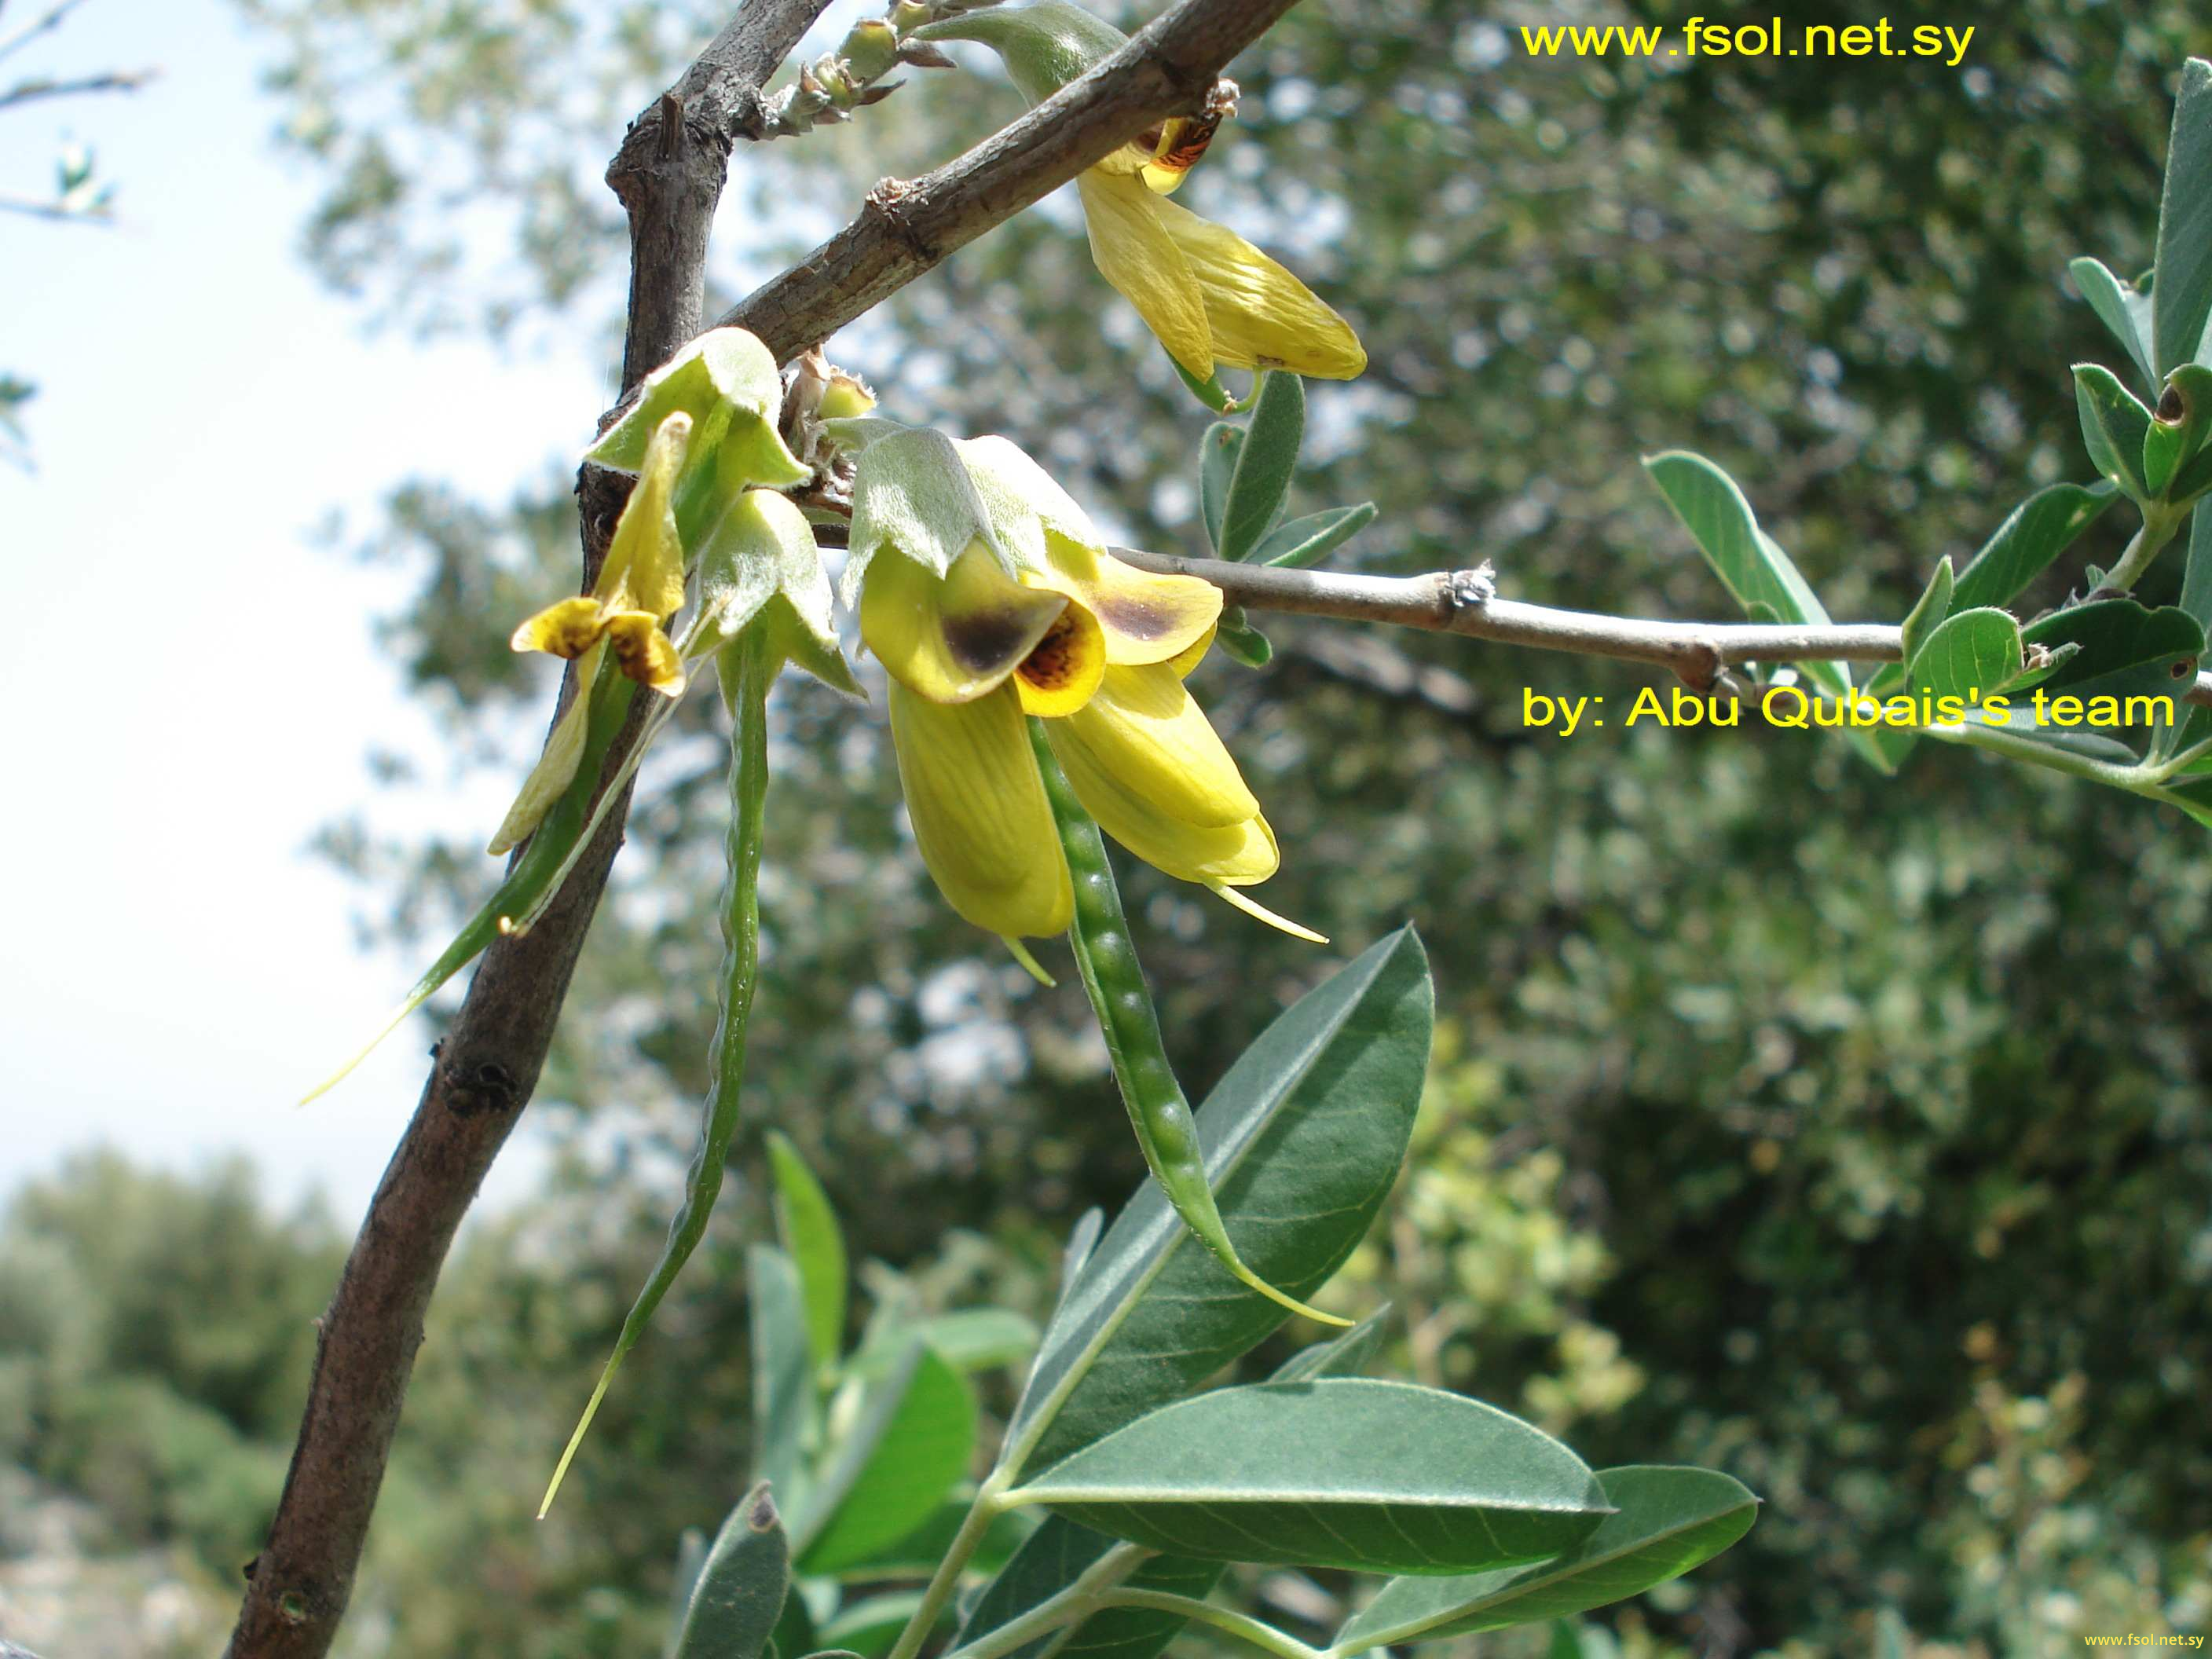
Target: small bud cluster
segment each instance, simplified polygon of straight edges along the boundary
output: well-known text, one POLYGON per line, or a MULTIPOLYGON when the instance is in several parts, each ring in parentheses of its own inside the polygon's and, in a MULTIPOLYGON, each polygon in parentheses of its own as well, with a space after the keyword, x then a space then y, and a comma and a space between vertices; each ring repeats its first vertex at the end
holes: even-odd
POLYGON ((850 515, 854 456, 824 431, 823 422, 857 419, 872 412, 877 402, 872 390, 859 377, 830 363, 817 347, 803 352, 789 371, 781 415, 780 432, 794 454, 814 471, 814 482, 797 496, 802 507, 838 520, 850 515))
POLYGON ((763 109, 763 137, 800 136, 818 125, 833 125, 848 120, 855 110, 882 101, 904 82, 884 79, 899 66, 930 69, 953 68, 953 60, 933 44, 910 37, 923 26, 999 3, 999 0, 893 0, 884 18, 865 20, 853 27, 836 50, 800 67, 796 81, 769 100, 763 109))

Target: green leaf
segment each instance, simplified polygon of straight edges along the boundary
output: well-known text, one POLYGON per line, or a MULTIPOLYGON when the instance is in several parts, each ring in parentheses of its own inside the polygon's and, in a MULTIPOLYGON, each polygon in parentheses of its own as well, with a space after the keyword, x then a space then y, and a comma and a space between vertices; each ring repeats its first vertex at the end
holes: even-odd
POLYGON ((1953 598, 1954 608, 2008 605, 2119 497, 2109 483, 2087 486, 2060 483, 2043 488, 2013 510, 1957 578, 1953 598))
MULTIPOLYGON (((1409 927, 1377 944, 1282 1014, 1237 1060, 1195 1116, 1209 1180, 1225 1221, 1239 1238, 1249 1238, 1248 1263, 1269 1282, 1302 1298, 1326 1282, 1364 1235, 1401 1168, 1421 1092, 1434 1006, 1424 951, 1409 927)), ((1006 1466, 1012 1472, 1054 1462, 1193 1388, 1267 1336, 1286 1316, 1279 1306, 1228 1277, 1148 1180, 1109 1230, 1054 1316, 1006 1436, 1006 1466)))
POLYGON ((2175 475, 2188 462, 2197 457, 2212 427, 2212 369, 2199 364, 2186 364, 2176 369, 2169 378, 2144 441, 2143 467, 2148 484, 2170 501, 2187 499, 2178 493, 2185 485, 2175 475))
POLYGON ((1893 1607, 1885 1607, 1877 1613, 1875 1632, 1876 1640, 1875 1659, 1909 1659, 1909 1629, 1900 1613, 1893 1607))
POLYGON ((674 1659, 685 1615, 702 1572, 708 1553, 708 1539, 702 1528, 687 1526, 679 1535, 678 1555, 672 1575, 672 1602, 669 1632, 663 1650, 664 1659, 674 1659))
POLYGON ((1210 545, 1218 553, 1222 543, 1224 519, 1230 485, 1244 439, 1243 428, 1224 421, 1210 425, 1201 438, 1200 476, 1201 515, 1210 545))
POLYGON ((1359 1375, 1381 1346, 1390 1307, 1387 1303, 1352 1327, 1328 1340, 1309 1346, 1291 1356, 1268 1379, 1279 1382, 1304 1382, 1327 1376, 1349 1376, 1359 1375))
POLYGON ((1990 606, 1958 611, 1932 630, 1912 659, 1907 679, 1911 690, 1937 697, 1956 696, 1970 705, 1998 690, 2018 673, 2023 662, 2021 627, 2009 613, 1990 606))
POLYGON ((769 1659, 790 1659, 793 1656, 811 1653, 819 1645, 809 1594, 810 1585, 794 1583, 785 1598, 784 1604, 770 1637, 769 1659))
POLYGON ((700 1573, 672 1650, 676 1659, 760 1659, 781 1612, 789 1581, 789 1563, 784 1533, 767 1481, 757 1483, 726 1520, 700 1573))
MULTIPOLYGON (((1070 1586, 1118 1541, 1057 1515, 1048 1515, 978 1598, 951 1641, 955 1650, 998 1628, 1070 1586)), ((1175 1613, 1148 1609, 1114 1608, 1094 1613, 1070 1632, 1045 1634, 1006 1656, 1005 1659, 1035 1659, 1047 1650, 1083 1655, 1085 1659, 1153 1659, 1188 1622, 1175 1613)), ((1211 1592, 1225 1571, 1224 1564, 1164 1554, 1150 1557, 1123 1582, 1126 1586, 1203 1598, 1211 1592)))
POLYGON ((1372 501, 1306 515, 1281 525, 1271 531, 1249 556, 1251 562, 1294 568, 1308 567, 1328 556, 1376 519, 1378 511, 1372 501))
POLYGON ((923 1593, 919 1589, 887 1593, 860 1600, 840 1611, 820 1629, 818 1640, 867 1659, 889 1652, 907 1622, 922 1604, 923 1593))
POLYGON ((830 1449, 824 1474, 792 1529, 800 1573, 832 1573, 900 1540, 925 1522, 964 1474, 975 1445, 975 1399, 963 1378, 921 1338, 915 1338, 890 1369, 863 1388, 848 1432, 830 1449))
POLYGON ((2153 295, 2154 379, 2160 379, 2177 366, 2200 360, 2208 316, 2212 316, 2212 64, 2194 57, 2185 63, 2171 134, 2157 237, 2153 295))
POLYGON ((2022 632, 2027 642, 2053 648, 2070 641, 2082 647, 2042 688, 2053 695, 2065 691, 2079 696, 2180 696, 2188 690, 2204 648, 2204 627, 2178 605, 2149 610, 2130 599, 2117 599, 2069 607, 2037 621, 2022 632))
MULTIPOLYGON (((837 1568, 834 1576, 849 1583, 870 1583, 903 1578, 927 1578, 943 1559, 967 1518, 974 1499, 973 1486, 963 1482, 916 1528, 892 1543, 837 1568)), ((1036 1517, 1018 1511, 1007 1511, 992 1522, 969 1559, 969 1571, 988 1574, 1004 1565, 1035 1528, 1036 1517)))
MULTIPOLYGON (((2037 491, 2008 515, 1955 580, 1949 603, 1953 610, 2009 604, 2120 495, 2110 483, 2100 482, 2094 485, 2055 484, 2037 491)), ((1887 726, 1875 729, 1869 738, 1893 769, 1918 739, 1912 732, 1887 726)), ((1884 665, 1867 684, 1867 692, 1879 699, 1891 696, 1906 684, 1902 664, 1884 665)))
POLYGON ((1399 1382, 1341 1378, 1223 1389, 1163 1407, 1079 1451, 1007 1493, 1007 1502, 1042 1504, 1078 1522, 1151 1547, 1199 1559, 1407 1573, 1460 1572, 1547 1558, 1581 1542, 1611 1510, 1595 1478, 1576 1455, 1552 1437, 1493 1407, 1455 1395, 1399 1382))
POLYGON ((2153 367, 2149 343, 2153 323, 2152 297, 2117 277, 2097 258, 2084 257, 2073 259, 2068 266, 2078 289, 2141 372, 2146 386, 2157 386, 2161 378, 2153 367))
POLYGON ((1748 1489, 1724 1474, 1691 1468, 1633 1466, 1601 1471, 1597 1480, 1617 1511, 1567 1553, 1537 1565, 1455 1577, 1403 1577, 1393 1580, 1339 1632, 1330 1651, 1339 1659, 1382 1645, 1438 1639, 1572 1615, 1626 1599, 1692 1569, 1731 1546, 1751 1528, 1759 1501, 1748 1489))
MULTIPOLYGON (((1722 469, 1703 457, 1677 450, 1647 458, 1644 465, 1723 584, 1747 612, 1753 605, 1766 605, 1780 621, 1827 624, 1830 617, 1784 551, 1763 532, 1741 490, 1722 469)), ((1848 696, 1850 684, 1848 672, 1839 664, 1813 660, 1799 665, 1801 672, 1832 696, 1848 696)))
POLYGON ((965 1380, 925 1342, 916 1337, 885 1375, 865 1389, 848 1432, 830 1450, 824 1473, 793 1528, 800 1570, 810 1575, 832 1572, 902 1539, 927 1520, 965 1474, 976 1435, 976 1407, 965 1380))
POLYGON ((1947 556, 1941 560, 1928 586, 1903 622, 1900 631, 1903 653, 1902 669, 1909 675, 1913 663, 1931 632, 1942 624, 1950 614, 1954 582, 1951 559, 1947 556))
POLYGON ((1055 1319, 1096 1249, 1104 1229, 1103 1210, 1096 1206, 1086 1211, 1078 1220, 1063 1250, 1060 1278, 1056 1291, 1053 1316, 1055 1319))
POLYGON ((2152 420, 2151 412, 2106 369, 2097 364, 2078 363, 2073 367, 2080 422, 2088 456, 2100 474, 2136 501, 2147 501, 2154 495, 2142 470, 2145 441, 2152 420))
POLYGON ((803 1449, 814 1407, 813 1372, 799 1273, 789 1256, 772 1245, 755 1244, 747 1250, 747 1267, 753 1376, 754 1463, 756 1473, 786 1494, 787 1502, 795 1502, 803 1449))
POLYGON ((2059 753, 2110 764, 2133 765, 2140 757, 2128 745, 2112 737, 2085 727, 2059 727, 2039 724, 2030 699, 2014 701, 2000 719, 1989 720, 1984 713, 1976 714, 1974 720, 2059 753))
POLYGON ((1218 556, 1229 561, 1243 560, 1255 550, 1279 517, 1295 473, 1305 421, 1305 400, 1301 377, 1281 369, 1265 374, 1227 489, 1217 546, 1218 556))
POLYGON ((973 1372, 1015 1363, 1026 1358, 1035 1349, 1040 1335, 1033 1322, 1017 1313, 1001 1309, 976 1309, 930 1316, 913 1328, 944 1358, 958 1371, 973 1372))
POLYGON ((1221 622, 1218 624, 1215 642, 1224 653, 1249 668, 1264 667, 1273 658, 1272 644, 1264 634, 1242 619, 1244 614, 1241 606, 1225 606, 1221 622), (1231 611, 1238 620, 1230 620, 1231 611))
POLYGON ((2200 510, 2193 514, 2179 607, 2192 617, 2212 635, 2212 511, 2200 510))
POLYGON ((847 1252, 839 1221, 822 1187, 794 1145, 779 1131, 769 1131, 767 1140, 776 1188, 775 1215, 782 1245, 797 1267, 802 1289, 807 1332, 817 1369, 834 1365, 842 1352, 847 1294, 847 1252))
POLYGON ((2208 491, 2212 491, 2212 447, 2206 447, 2182 464, 2176 477, 2166 485, 2166 498, 2171 504, 2185 505, 2196 501, 2208 491))

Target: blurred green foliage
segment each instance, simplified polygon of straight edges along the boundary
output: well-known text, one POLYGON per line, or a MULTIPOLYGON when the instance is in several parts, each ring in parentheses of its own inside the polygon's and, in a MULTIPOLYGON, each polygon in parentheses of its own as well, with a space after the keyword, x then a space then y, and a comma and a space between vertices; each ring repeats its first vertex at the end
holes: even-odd
MULTIPOLYGON (((2212 1613, 2208 1074, 2212 1074, 2212 863, 2195 828, 2134 800, 1921 747, 1894 782, 1803 733, 1597 732, 1562 743, 1519 728, 1520 688, 1632 697, 1633 671, 1284 618, 1266 672, 1209 664, 1196 684, 1271 814, 1286 860, 1266 900, 1336 939, 1316 954, 1134 867, 1126 891, 1192 1093, 1328 963, 1412 916, 1429 942, 1452 1041, 1402 1198, 1330 1305, 1401 1300, 1413 1374, 1522 1409, 1599 1462, 1676 1458, 1727 1468, 1768 1499, 1746 1543, 1613 1626, 1626 1653, 1867 1652, 1886 1610, 1925 1654, 2042 1654, 2081 1632, 2203 1628, 2212 1613)), ((1237 64, 1244 106, 1188 188, 1190 204, 1279 252, 1360 328, 1374 367, 1350 387, 1312 387, 1311 462, 1291 510, 1373 498, 1383 517, 1334 562, 1389 572, 1496 559, 1510 596, 1671 617, 1725 615, 1725 601, 1634 462, 1652 448, 1693 447, 1728 466, 1838 618, 1900 617, 1942 553, 1963 559, 2033 485, 2086 477, 2066 365, 2118 355, 2062 275, 2072 255, 2147 264, 2172 82, 2196 26, 2187 6, 2039 0, 1892 15, 1978 27, 1966 65, 1528 59, 1511 24, 1620 19, 1597 3, 1492 20, 1446 0, 1315 0, 1237 64)), ((363 1598, 419 1651, 640 1651, 682 1527, 710 1522, 744 1486, 742 1241, 767 1235, 757 1136, 744 1143, 714 1233, 612 1399, 554 1522, 526 1524, 538 1480, 655 1249, 704 1084, 720 838, 716 714, 699 698, 647 773, 617 894, 592 934, 537 1111, 568 1147, 543 1213, 478 1232, 441 1291, 363 1598)), ((755 1098, 823 1173, 857 1250, 1035 1311, 1057 1234, 1086 1205, 1118 1203, 1141 1173, 1078 991, 1042 992, 945 912, 905 837, 881 716, 796 683, 778 694, 755 1098)), ((599 327, 622 286, 619 221, 591 175, 717 7, 252 0, 275 36, 290 135, 328 169, 310 246, 328 271, 416 324, 599 327)), ((1142 545, 1195 552, 1197 411, 1054 203, 995 232, 832 344, 901 416, 1010 434, 1142 545)), ((387 623, 390 646, 453 732, 453 764, 520 767, 539 735, 547 683, 503 650, 512 620, 574 576, 567 474, 559 465, 495 504, 410 483, 372 550, 420 573, 422 600, 387 623)), ((845 126, 740 155, 715 275, 727 294, 833 225, 876 177, 914 173, 1019 109, 1003 84, 934 75, 845 126)), ((356 823, 328 840, 418 944, 480 899, 492 871, 468 848, 385 842, 356 823)), ((159 1359, 188 1447, 222 1422, 267 1455, 286 1439, 218 1345, 159 1359)), ((328 1239, 282 1249, 311 1309, 330 1280, 328 1239)), ((81 1376, 92 1402, 153 1361, 119 1346, 81 1376)), ((279 1395, 304 1378, 298 1335, 255 1350, 279 1395)), ((2128 526, 2115 514, 2081 550, 2108 564, 2128 526)), ((2026 608, 2061 599, 2081 565, 2068 559, 2026 608)), ((262 1317, 201 1282, 195 1307, 262 1317)))

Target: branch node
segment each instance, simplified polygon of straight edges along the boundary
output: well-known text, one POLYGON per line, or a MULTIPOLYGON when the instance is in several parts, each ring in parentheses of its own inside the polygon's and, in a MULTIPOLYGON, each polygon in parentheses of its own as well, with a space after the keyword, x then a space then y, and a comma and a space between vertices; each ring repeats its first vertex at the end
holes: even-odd
POLYGON ((1729 677, 1727 659, 1719 643, 1710 637, 1697 640, 1686 647, 1680 658, 1673 663, 1675 672, 1686 686, 1701 696, 1711 696, 1729 677))
POLYGON ((1445 572, 1442 583, 1442 592, 1447 613, 1453 615, 1486 605, 1498 592, 1494 562, 1486 559, 1475 568, 1445 572))
POLYGON ((882 219, 925 266, 936 264, 941 256, 939 251, 916 228, 907 205, 919 191, 915 182, 885 177, 871 188, 864 199, 865 209, 882 219))

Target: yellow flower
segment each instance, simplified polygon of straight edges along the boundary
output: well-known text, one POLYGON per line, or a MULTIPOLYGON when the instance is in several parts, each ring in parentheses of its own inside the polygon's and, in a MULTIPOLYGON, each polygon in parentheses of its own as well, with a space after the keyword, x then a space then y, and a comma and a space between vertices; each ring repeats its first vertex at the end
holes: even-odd
MULTIPOLYGON (((1130 301, 1167 350, 1193 379, 1204 383, 1223 365, 1250 369, 1280 368, 1313 378, 1349 380, 1364 371, 1366 356, 1351 326, 1288 270, 1236 233, 1165 200, 1202 153, 1234 99, 1232 88, 1217 94, 1202 114, 1173 119, 1083 173, 1077 180, 1095 263, 1108 282, 1130 301)), ((1039 0, 1022 9, 983 10, 916 30, 918 38, 977 40, 998 51, 1018 90, 1034 106, 1127 43, 1122 33, 1067 0, 1039 0)))
POLYGON ((655 428, 641 465, 639 479, 622 514, 591 593, 562 600, 531 617, 516 629, 510 642, 514 651, 543 651, 577 663, 574 690, 543 753, 487 849, 495 855, 506 853, 530 834, 575 776, 587 736, 591 694, 605 658, 611 651, 624 676, 672 697, 682 693, 686 680, 680 656, 661 625, 684 604, 684 555, 674 517, 674 489, 690 444, 693 419, 681 411, 669 415, 655 428))
POLYGON ((858 608, 861 636, 890 675, 890 715, 902 782, 922 858, 947 900, 965 920, 1010 939, 1060 933, 1072 919, 1072 885, 1024 718, 1040 715, 1072 787, 1109 835, 1168 874, 1207 886, 1232 903, 1303 937, 1317 938, 1273 915, 1234 890, 1267 879, 1279 866, 1275 839, 1236 764, 1182 684, 1210 643, 1221 606, 1219 591, 1199 579, 1144 573, 1103 550, 1078 509, 1003 440, 957 446, 994 532, 976 536, 941 574, 891 543, 868 547, 858 608), (1020 529, 1012 501, 1040 502, 1039 483, 1050 492, 1020 529))

